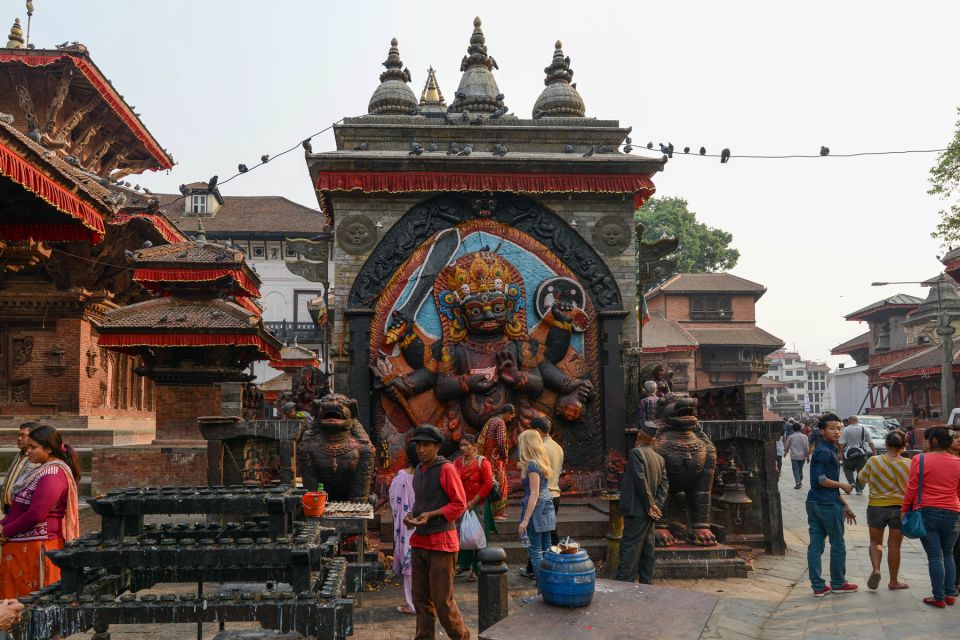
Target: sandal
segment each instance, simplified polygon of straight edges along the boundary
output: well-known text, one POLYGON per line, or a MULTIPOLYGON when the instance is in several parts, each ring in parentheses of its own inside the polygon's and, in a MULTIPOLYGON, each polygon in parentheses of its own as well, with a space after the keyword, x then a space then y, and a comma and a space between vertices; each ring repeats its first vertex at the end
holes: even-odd
POLYGON ((888 590, 897 590, 908 589, 909 585, 902 582, 898 582, 894 584, 888 585, 888 590))
POLYGON ((874 570, 870 575, 868 579, 867 584, 868 588, 875 591, 878 587, 881 580, 881 572, 878 570, 874 570))
POLYGON ((477 575, 473 572, 472 573, 472 570, 467 579, 468 582, 476 582, 478 579, 477 575))
POLYGON ((415 615, 417 611, 413 610, 410 610, 405 604, 404 606, 400 606, 396 607, 396 610, 400 613, 408 615, 415 615))

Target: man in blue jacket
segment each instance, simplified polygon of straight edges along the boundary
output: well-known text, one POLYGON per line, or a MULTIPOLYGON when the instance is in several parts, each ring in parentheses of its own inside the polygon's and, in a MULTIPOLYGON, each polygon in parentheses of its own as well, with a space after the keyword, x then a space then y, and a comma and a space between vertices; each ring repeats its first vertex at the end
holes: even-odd
POLYGON ((811 486, 806 501, 809 532, 809 543, 807 553, 809 576, 815 597, 822 597, 830 593, 841 594, 857 592, 858 586, 845 581, 845 559, 844 522, 855 524, 856 518, 840 491, 848 494, 854 489, 850 483, 840 482, 840 468, 838 447, 842 426, 840 418, 834 414, 828 413, 821 416, 818 423, 820 438, 811 456, 810 471, 811 486), (830 586, 826 585, 822 575, 822 557, 827 537, 830 543, 830 586))

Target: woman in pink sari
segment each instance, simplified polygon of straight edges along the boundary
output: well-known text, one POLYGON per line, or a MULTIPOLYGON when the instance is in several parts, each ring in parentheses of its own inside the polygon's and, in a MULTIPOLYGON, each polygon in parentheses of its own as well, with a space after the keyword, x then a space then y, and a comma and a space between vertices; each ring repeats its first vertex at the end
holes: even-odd
POLYGON ((402 521, 413 506, 415 497, 413 486, 413 479, 415 468, 419 461, 415 445, 412 441, 405 447, 406 467, 398 472, 394 478, 389 489, 389 499, 392 511, 394 530, 394 554, 392 568, 395 575, 402 576, 406 605, 396 608, 401 613, 415 615, 412 594, 412 572, 410 538, 411 533, 402 521))
POLYGON ((64 444, 60 435, 53 427, 42 425, 30 430, 27 442, 27 454, 31 463, 39 465, 20 479, 13 487, 13 501, 7 515, 0 522, 0 599, 16 598, 58 581, 61 572, 47 557, 45 552, 62 548, 66 542, 79 536, 78 500, 76 481, 80 478, 79 457, 74 449, 64 444))

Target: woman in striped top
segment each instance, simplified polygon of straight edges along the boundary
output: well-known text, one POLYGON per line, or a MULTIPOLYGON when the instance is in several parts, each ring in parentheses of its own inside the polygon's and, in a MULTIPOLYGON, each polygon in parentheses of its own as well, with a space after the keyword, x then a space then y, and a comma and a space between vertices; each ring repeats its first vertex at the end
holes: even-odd
POLYGON ((883 552, 883 530, 889 527, 888 546, 889 590, 908 589, 908 584, 899 581, 898 576, 903 535, 900 529, 901 509, 910 471, 910 460, 901 456, 907 444, 905 435, 899 429, 889 433, 886 438, 886 452, 878 456, 871 456, 862 470, 857 480, 858 490, 862 490, 863 485, 870 484, 867 518, 870 540, 869 554, 872 566, 872 572, 867 582, 869 588, 875 591, 881 580, 880 568, 883 552))

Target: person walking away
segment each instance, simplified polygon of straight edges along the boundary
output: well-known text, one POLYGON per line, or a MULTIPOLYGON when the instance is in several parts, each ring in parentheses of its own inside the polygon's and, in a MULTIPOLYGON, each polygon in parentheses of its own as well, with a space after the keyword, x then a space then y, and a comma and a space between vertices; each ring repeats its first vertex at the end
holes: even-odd
POLYGON ((906 438, 902 431, 895 430, 886 435, 886 451, 881 455, 870 457, 858 476, 858 488, 862 489, 863 485, 869 484, 870 488, 867 510, 867 521, 870 540, 869 554, 872 570, 867 582, 868 588, 876 590, 882 577, 880 569, 883 552, 883 536, 885 528, 889 530, 887 542, 888 548, 889 590, 908 589, 907 584, 898 580, 903 536, 900 527, 901 518, 900 514, 910 471, 910 460, 901 456, 906 447, 906 438))
POLYGON ((466 510, 466 500, 462 484, 453 465, 438 453, 445 439, 439 429, 432 425, 425 424, 417 427, 411 440, 415 444, 419 461, 413 480, 415 499, 413 507, 404 519, 404 523, 415 530, 410 540, 412 561, 412 593, 416 616, 416 633, 413 640, 433 640, 436 636, 435 622, 437 618, 450 638, 456 640, 467 640, 470 636, 453 595, 454 570, 459 543, 455 522, 466 510))
POLYGON ((389 488, 389 497, 393 518, 394 532, 393 536, 394 550, 392 569, 395 575, 402 576, 402 580, 406 604, 396 608, 401 613, 411 615, 416 613, 413 602, 412 591, 412 556, 410 542, 410 533, 403 521, 413 507, 415 500, 413 481, 418 459, 415 443, 411 442, 406 446, 406 467, 398 471, 389 488))
POLYGON ((495 479, 500 489, 501 499, 492 505, 495 520, 507 520, 505 511, 508 500, 508 486, 506 470, 506 466, 509 453, 507 443, 507 425, 516 418, 516 410, 513 404, 505 404, 490 418, 486 421, 477 439, 476 445, 479 452, 491 462, 495 479))
POLYGON ((543 445, 539 430, 529 429, 519 434, 519 466, 521 473, 521 481, 524 493, 520 507, 520 520, 517 532, 527 548, 537 582, 539 594, 541 588, 540 573, 540 563, 544 553, 550 545, 551 533, 556 527, 556 516, 548 486, 548 479, 553 471, 543 445))
POLYGON ((19 451, 17 457, 10 465, 3 482, 0 486, 0 510, 5 515, 9 510, 13 497, 13 486, 25 475, 37 466, 29 461, 27 453, 27 443, 29 431, 41 424, 34 422, 27 422, 20 425, 16 443, 19 451))
MULTIPOLYGON (((559 518, 559 509, 561 498, 561 490, 559 486, 559 482, 564 460, 564 453, 562 447, 550 436, 551 422, 546 416, 538 416, 531 421, 531 428, 535 429, 540 433, 543 443, 552 471, 548 480, 548 489, 551 495, 555 513, 559 518)), ((532 561, 528 558, 526 567, 520 570, 520 574, 531 579, 535 579, 532 566, 532 561)), ((559 536, 556 528, 551 533, 551 545, 559 545, 559 536)), ((656 392, 656 384, 653 382, 653 391, 656 392)))
POLYGON ((640 401, 638 406, 637 419, 636 424, 638 428, 643 425, 646 421, 653 421, 656 417, 656 409, 658 401, 657 390, 657 382, 649 380, 644 383, 643 389, 644 391, 644 396, 640 401))
POLYGON ((65 543, 79 536, 78 496, 76 483, 80 478, 80 459, 73 448, 63 443, 61 435, 52 426, 40 425, 28 433, 27 450, 30 462, 37 466, 21 478, 13 487, 13 500, 9 512, 0 522, 0 599, 18 598, 58 581, 61 571, 46 557, 46 552, 63 548, 65 543))
POLYGON ((853 489, 852 485, 839 481, 840 467, 838 452, 838 445, 841 433, 841 422, 839 417, 831 413, 821 415, 818 424, 820 439, 811 458, 810 473, 811 483, 806 502, 809 532, 809 541, 807 556, 809 576, 815 597, 822 597, 830 593, 843 594, 856 592, 859 588, 845 580, 845 565, 846 553, 844 537, 844 521, 855 525, 856 517, 841 494, 841 490, 848 495, 853 489), (822 557, 827 537, 830 543, 830 585, 826 585, 822 575, 822 557))
POLYGON ((862 495, 862 489, 856 484, 856 477, 863 468, 870 456, 876 456, 876 449, 869 432, 865 426, 859 424, 856 416, 849 416, 847 420, 847 426, 843 427, 840 440, 840 459, 843 465, 844 473, 848 484, 855 486, 857 495, 862 495))
MULTIPOLYGON (((487 498, 493 486, 493 473, 490 461, 476 453, 476 438, 469 434, 464 434, 460 442, 461 456, 454 462, 454 466, 462 482, 467 502, 466 509, 474 511, 483 525, 486 537, 496 532, 492 509, 487 498)), ((479 570, 478 550, 469 550, 461 549, 458 554, 456 575, 470 569, 468 582, 476 582, 479 570)))
POLYGON ((809 461, 811 452, 809 448, 808 439, 801 431, 801 425, 793 422, 792 427, 793 431, 788 438, 786 450, 791 460, 791 466, 795 483, 795 489, 801 489, 803 480, 803 470, 805 462, 809 461))
POLYGON ((624 526, 620 546, 619 561, 615 579, 631 582, 639 577, 639 583, 652 584, 655 566, 655 522, 660 518, 667 498, 669 487, 664 460, 652 447, 657 431, 656 426, 648 423, 640 427, 635 448, 631 450, 626 467, 620 481, 620 511, 624 518, 624 526))
POLYGON ((782 465, 785 452, 785 444, 787 437, 787 432, 785 431, 776 441, 775 445, 776 451, 776 467, 779 480, 779 478, 782 471, 782 465))
POLYGON ((903 514, 915 508, 918 502, 927 534, 920 539, 927 556, 933 596, 922 599, 924 603, 937 608, 955 604, 958 593, 956 566, 952 553, 960 528, 960 459, 950 452, 953 440, 949 431, 944 427, 927 428, 924 433, 928 450, 911 459, 910 475, 902 507, 903 514), (920 481, 920 467, 923 463, 923 477, 920 481))

